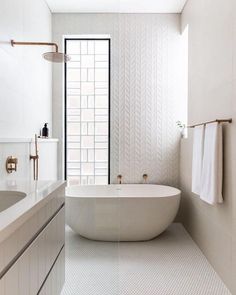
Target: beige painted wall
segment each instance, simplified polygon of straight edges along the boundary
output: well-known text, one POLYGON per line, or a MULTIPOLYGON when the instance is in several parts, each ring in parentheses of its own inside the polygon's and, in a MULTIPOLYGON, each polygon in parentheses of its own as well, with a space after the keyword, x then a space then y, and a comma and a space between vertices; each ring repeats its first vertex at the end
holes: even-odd
POLYGON ((236 86, 236 43, 234 37, 236 33, 236 17, 235 0, 189 0, 182 14, 182 30, 189 24, 189 87, 188 110, 188 122, 192 123, 219 118, 233 117, 234 124, 224 126, 224 185, 223 194, 225 199, 223 205, 211 206, 200 200, 198 196, 191 193, 191 180, 192 140, 193 131, 189 129, 189 135, 187 139, 182 139, 181 146, 181 154, 180 175, 183 194, 181 210, 181 214, 184 225, 233 294, 236 294, 236 180, 235 176, 236 164, 236 86))

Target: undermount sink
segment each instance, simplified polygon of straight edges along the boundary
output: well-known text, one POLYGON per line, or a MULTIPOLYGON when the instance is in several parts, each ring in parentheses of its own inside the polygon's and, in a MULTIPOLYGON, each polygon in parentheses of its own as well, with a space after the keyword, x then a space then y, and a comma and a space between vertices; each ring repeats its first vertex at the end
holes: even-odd
POLYGON ((26 194, 22 192, 14 191, 0 191, 0 212, 1 212, 12 206, 26 197, 26 194))

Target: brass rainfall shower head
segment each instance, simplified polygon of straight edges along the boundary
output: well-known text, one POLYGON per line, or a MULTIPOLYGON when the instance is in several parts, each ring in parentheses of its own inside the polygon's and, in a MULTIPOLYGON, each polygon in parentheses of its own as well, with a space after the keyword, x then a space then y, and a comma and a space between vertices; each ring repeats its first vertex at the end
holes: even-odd
POLYGON ((51 62, 61 63, 70 61, 70 56, 66 54, 59 52, 58 51, 58 46, 56 43, 40 42, 17 42, 13 40, 11 40, 11 45, 14 46, 19 45, 30 46, 34 45, 35 46, 51 46, 55 47, 55 51, 49 52, 47 52, 43 54, 43 58, 51 62))

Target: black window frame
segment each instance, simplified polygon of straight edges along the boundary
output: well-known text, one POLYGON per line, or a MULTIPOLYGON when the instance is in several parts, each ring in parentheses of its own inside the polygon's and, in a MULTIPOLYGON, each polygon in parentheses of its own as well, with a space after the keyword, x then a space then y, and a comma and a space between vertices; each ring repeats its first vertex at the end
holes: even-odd
MULTIPOLYGON (((111 129, 110 131, 111 125, 110 119, 111 109, 111 57, 111 38, 79 38, 74 37, 76 38, 64 38, 64 46, 65 54, 67 54, 67 41, 74 40, 83 41, 108 41, 108 184, 110 184, 110 162, 111 158, 110 153, 110 139, 111 129)), ((65 62, 64 64, 64 179, 66 182, 67 178, 67 67, 65 62)))

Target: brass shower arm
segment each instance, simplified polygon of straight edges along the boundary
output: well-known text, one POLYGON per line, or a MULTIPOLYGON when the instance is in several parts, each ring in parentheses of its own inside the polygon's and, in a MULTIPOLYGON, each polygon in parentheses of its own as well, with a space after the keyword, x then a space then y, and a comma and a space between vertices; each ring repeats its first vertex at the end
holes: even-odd
POLYGON ((29 46, 33 45, 40 46, 55 46, 55 52, 58 52, 58 45, 56 43, 40 42, 17 42, 13 40, 11 40, 11 44, 12 46, 19 45, 29 45, 29 46))

